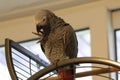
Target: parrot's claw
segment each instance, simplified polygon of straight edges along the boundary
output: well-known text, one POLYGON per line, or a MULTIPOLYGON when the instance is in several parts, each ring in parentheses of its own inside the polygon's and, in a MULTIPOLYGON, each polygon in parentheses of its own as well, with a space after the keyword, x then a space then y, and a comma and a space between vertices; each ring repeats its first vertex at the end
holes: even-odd
POLYGON ((39 41, 36 43, 40 43, 43 38, 43 35, 39 33, 35 32, 32 32, 33 34, 38 36, 39 37, 39 41))
POLYGON ((54 64, 55 64, 56 68, 58 66, 58 62, 61 60, 57 59, 59 60, 56 60, 54 64))
POLYGON ((41 34, 34 32, 32 32, 33 34, 39 36, 43 36, 41 34))

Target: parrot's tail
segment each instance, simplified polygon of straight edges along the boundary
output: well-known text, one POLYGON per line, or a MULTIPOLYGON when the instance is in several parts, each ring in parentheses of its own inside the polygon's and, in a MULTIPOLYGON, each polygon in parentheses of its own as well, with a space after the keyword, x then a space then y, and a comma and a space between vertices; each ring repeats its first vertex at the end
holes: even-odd
POLYGON ((59 76, 63 79, 61 80, 74 80, 74 75, 72 70, 70 69, 64 70, 66 69, 58 69, 59 76))

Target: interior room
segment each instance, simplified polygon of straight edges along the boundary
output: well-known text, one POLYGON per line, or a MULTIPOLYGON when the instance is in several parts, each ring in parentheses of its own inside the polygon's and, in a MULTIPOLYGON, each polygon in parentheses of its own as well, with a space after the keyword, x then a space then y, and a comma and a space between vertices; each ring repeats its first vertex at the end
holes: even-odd
MULTIPOLYGON (((77 57, 95 57, 104 58, 110 60, 112 60, 119 63, 120 59, 120 0, 18 0, 0 0, 0 80, 12 80, 8 67, 6 60, 5 45, 5 40, 6 38, 14 41, 22 46, 26 49, 32 52, 37 56, 43 60, 50 64, 50 61, 49 61, 41 50, 40 45, 41 44, 37 43, 39 37, 31 33, 36 32, 35 15, 38 12, 43 9, 47 9, 51 11, 61 18, 66 22, 72 26, 76 34, 78 42, 78 53, 77 57)), ((91 76, 91 75, 83 77, 76 78, 75 80, 89 80, 87 79, 94 80, 120 80, 120 76, 119 71, 114 72, 113 70, 113 72, 109 72, 104 74, 96 75, 91 76)), ((103 67, 104 69, 104 65, 98 64, 92 64, 93 68, 88 68, 76 70, 76 72, 90 70, 94 70, 93 67, 96 66, 103 67)), ((91 64, 80 64, 80 66, 84 66, 88 65, 91 66, 91 64)), ((20 79, 20 78, 17 80, 27 80, 25 79, 20 79)), ((41 66, 40 70, 44 68, 42 67, 41 66)), ((109 67, 108 65, 107 68, 109 67)))

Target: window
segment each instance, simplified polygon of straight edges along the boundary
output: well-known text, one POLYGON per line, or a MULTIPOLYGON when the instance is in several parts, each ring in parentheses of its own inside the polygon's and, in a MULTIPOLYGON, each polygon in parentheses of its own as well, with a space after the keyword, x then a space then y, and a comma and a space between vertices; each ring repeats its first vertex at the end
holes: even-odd
MULTIPOLYGON (((77 38, 78 42, 78 57, 90 57, 91 55, 91 44, 90 31, 89 29, 84 29, 86 30, 80 30, 76 31, 77 38)), ((79 68, 75 71, 79 72, 88 71, 92 69, 90 68, 79 68)), ((92 77, 90 76, 86 77, 83 77, 79 79, 79 78, 75 80, 92 80, 92 77)), ((82 64, 79 66, 91 66, 91 64, 82 64)))
MULTIPOLYGON (((86 30, 77 30, 76 33, 78 41, 78 57, 86 57, 87 55, 87 57, 91 56, 91 47, 90 43, 91 45, 90 36, 90 30, 88 29, 84 29, 86 30)), ((41 58, 45 60, 46 62, 51 63, 49 61, 44 54, 41 49, 39 44, 36 42, 39 40, 33 40, 29 41, 26 41, 19 44, 23 46, 24 46, 24 47, 34 53, 36 54, 34 55, 37 55, 41 58)), ((6 72, 4 73, 0 73, 0 80, 10 80, 10 77, 8 72, 7 69, 6 64, 4 64, 5 62, 4 47, 3 47, 1 48, 0 49, 0 72, 6 72), (9 77, 5 77, 5 76, 9 76, 9 77), (4 68, 6 69, 3 69, 4 68)), ((89 78, 89 80, 92 80, 92 77, 91 77, 84 77, 79 80, 87 80, 89 78)), ((89 68, 87 69, 86 67, 85 70, 83 69, 76 70, 79 71, 92 70, 89 68)), ((90 65, 92 64, 83 64, 80 66, 90 65)))
MULTIPOLYGON (((116 51, 116 59, 119 63, 120 61, 120 30, 116 30, 115 33, 115 39, 116 45, 115 43, 116 51)), ((120 80, 120 74, 117 74, 117 76, 118 80, 120 80)), ((118 71, 118 73, 119 73, 119 72, 118 71)))
MULTIPOLYGON (((111 13, 111 17, 112 21, 111 19, 112 23, 112 27, 116 30, 114 30, 115 40, 115 56, 114 56, 116 59, 116 61, 120 62, 120 9, 114 9, 116 10, 112 10, 111 13)), ((117 80, 120 80, 120 76, 119 71, 117 75, 117 80)))
POLYGON ((0 47, 0 80, 10 80, 9 72, 8 71, 6 64, 5 54, 4 47, 0 47))

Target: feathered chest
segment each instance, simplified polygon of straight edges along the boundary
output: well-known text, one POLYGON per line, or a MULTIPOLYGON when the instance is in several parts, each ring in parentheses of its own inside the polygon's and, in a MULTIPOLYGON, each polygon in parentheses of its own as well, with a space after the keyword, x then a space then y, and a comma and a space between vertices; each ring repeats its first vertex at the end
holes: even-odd
POLYGON ((63 46, 63 34, 60 32, 52 32, 54 33, 50 33, 45 43, 45 46, 50 47, 52 46, 57 47, 63 46))

